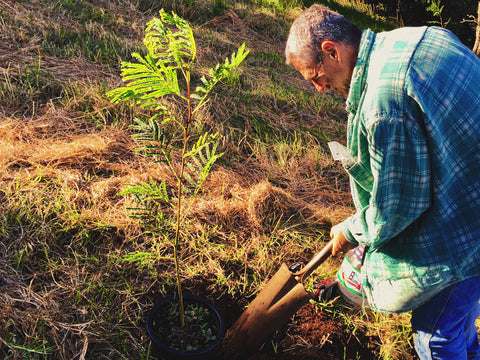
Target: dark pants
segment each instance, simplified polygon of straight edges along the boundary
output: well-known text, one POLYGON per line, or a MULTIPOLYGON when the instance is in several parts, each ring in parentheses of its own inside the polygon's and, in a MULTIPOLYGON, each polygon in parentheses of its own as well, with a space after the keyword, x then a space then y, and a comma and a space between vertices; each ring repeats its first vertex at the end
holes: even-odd
POLYGON ((480 350, 478 334, 475 322, 480 315, 480 277, 471 278, 451 286, 442 291, 429 301, 413 311, 411 321, 414 334, 415 349, 421 360, 468 360, 480 360, 480 350))

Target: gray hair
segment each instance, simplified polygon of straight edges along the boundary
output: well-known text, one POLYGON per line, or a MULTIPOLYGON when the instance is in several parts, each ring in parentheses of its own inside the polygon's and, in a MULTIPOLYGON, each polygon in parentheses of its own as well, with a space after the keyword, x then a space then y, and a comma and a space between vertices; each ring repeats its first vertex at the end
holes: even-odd
POLYGON ((361 36, 361 32, 359 28, 350 22, 343 16, 322 5, 315 4, 305 10, 296 18, 291 27, 286 45, 285 55, 287 64, 291 64, 293 56, 297 59, 304 59, 308 62, 322 63, 322 55, 319 46, 323 41, 328 40, 345 43, 353 46, 357 44, 361 36))

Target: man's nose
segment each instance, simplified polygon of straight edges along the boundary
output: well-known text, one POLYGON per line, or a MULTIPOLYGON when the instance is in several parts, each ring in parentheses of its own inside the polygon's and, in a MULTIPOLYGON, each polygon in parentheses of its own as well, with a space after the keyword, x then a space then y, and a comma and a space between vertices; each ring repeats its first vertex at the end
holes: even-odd
POLYGON ((327 87, 326 85, 321 85, 316 82, 317 81, 312 80, 312 82, 314 85, 317 91, 321 93, 325 91, 327 87))

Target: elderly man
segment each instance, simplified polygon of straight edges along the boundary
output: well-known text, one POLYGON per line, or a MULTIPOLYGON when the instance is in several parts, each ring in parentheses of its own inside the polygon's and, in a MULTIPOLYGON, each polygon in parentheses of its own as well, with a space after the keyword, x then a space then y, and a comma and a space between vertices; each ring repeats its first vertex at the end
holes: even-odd
POLYGON ((314 5, 299 15, 292 25, 286 46, 286 62, 292 65, 321 92, 330 88, 345 95, 348 115, 347 152, 351 160, 343 164, 349 175, 356 213, 332 229, 331 235, 335 242, 332 254, 337 254, 359 244, 366 246, 362 268, 363 286, 370 308, 387 312, 403 312, 412 310, 412 328, 414 332, 415 347, 420 359, 480 359, 480 350, 475 322, 480 312, 480 60, 449 31, 435 27, 403 28, 376 34, 369 30, 361 31, 342 16, 323 6, 314 5))

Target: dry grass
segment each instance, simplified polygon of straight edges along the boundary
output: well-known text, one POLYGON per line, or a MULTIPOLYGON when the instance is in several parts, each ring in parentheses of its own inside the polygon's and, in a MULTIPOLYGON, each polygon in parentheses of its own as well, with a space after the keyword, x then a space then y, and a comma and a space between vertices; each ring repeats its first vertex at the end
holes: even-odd
MULTIPOLYGON (((162 168, 137 154, 129 126, 134 115, 132 109, 110 104, 104 93, 119 84, 118 59, 95 61, 80 52, 57 54, 45 47, 45 39, 61 30, 95 33, 99 39, 115 36, 128 51, 138 46, 143 35, 143 24, 155 14, 136 11, 135 3, 124 0, 94 2, 84 1, 101 19, 85 21, 85 14, 68 8, 69 1, 6 1, 0 7, 0 201, 0 357, 7 359, 148 359, 149 343, 144 326, 144 316, 154 301, 172 292, 173 284, 171 247, 169 241, 147 234, 129 215, 127 208, 134 205, 133 199, 118 195, 126 186, 151 179, 168 180, 162 168)), ((283 44, 287 27, 297 10, 280 16, 261 8, 250 10, 238 5, 196 27, 200 63, 217 62, 245 41, 251 52, 235 83, 222 85, 202 115, 198 131, 211 127, 223 134, 222 150, 226 154, 213 170, 201 193, 189 211, 182 248, 185 287, 187 291, 202 289, 216 299, 228 299, 242 307, 280 263, 307 259, 322 246, 331 225, 351 214, 352 206, 346 176, 324 151, 327 139, 345 136, 345 124, 341 101, 328 95, 314 97, 314 89, 283 64, 283 44)), ((323 271, 332 273, 338 264, 338 260, 332 260, 323 271)), ((168 211, 164 223, 166 236, 171 230, 168 211)))
MULTIPOLYGON (((126 184, 163 178, 162 169, 135 155, 134 144, 125 128, 109 126, 101 130, 83 127, 83 118, 71 118, 61 109, 51 108, 43 115, 29 119, 7 118, 0 125, 1 152, 0 157, 3 212, 1 267, 2 338, 4 355, 22 353, 15 345, 34 347, 38 335, 55 348, 55 359, 83 358, 83 354, 100 354, 106 358, 118 358, 116 338, 120 334, 130 336, 128 351, 145 352, 146 336, 142 324, 143 316, 159 291, 167 295, 172 284, 169 265, 172 261, 169 246, 141 236, 141 231, 125 210, 129 200, 117 194, 126 184), (153 248, 164 256, 160 265, 148 260, 144 265, 121 260, 131 252, 151 252, 153 248)), ((215 169, 190 214, 190 238, 185 245, 187 284, 189 275, 195 278, 226 279, 231 272, 240 275, 212 285, 218 292, 222 286, 234 295, 246 289, 245 296, 256 291, 257 281, 268 277, 281 261, 294 261, 313 252, 312 244, 301 244, 302 238, 319 234, 351 211, 348 194, 332 187, 328 178, 316 177, 307 180, 302 176, 311 154, 307 153, 284 173, 262 158, 215 169), (266 172, 278 172, 289 178, 281 179, 282 189, 266 180, 266 172), (204 244, 199 237, 207 238, 216 244, 204 244), (270 247, 272 239, 279 242, 274 249, 270 247)))

